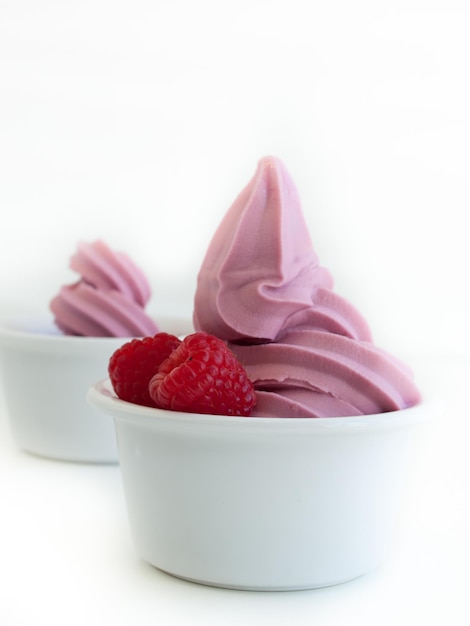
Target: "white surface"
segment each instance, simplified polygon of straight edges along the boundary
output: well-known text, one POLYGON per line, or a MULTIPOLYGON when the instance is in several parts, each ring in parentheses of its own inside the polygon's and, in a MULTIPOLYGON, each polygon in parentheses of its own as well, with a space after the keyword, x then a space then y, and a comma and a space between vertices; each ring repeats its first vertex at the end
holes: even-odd
POLYGON ((469 411, 464 402, 466 382, 470 374, 470 363, 456 360, 417 360, 412 363, 417 368, 426 391, 433 389, 446 404, 447 412, 426 433, 418 450, 401 515, 393 555, 376 572, 339 586, 311 591, 287 592, 242 592, 208 588, 175 579, 143 563, 136 555, 130 534, 118 467, 69 464, 43 460, 18 452, 12 443, 3 410, 0 421, 0 488, 2 496, 0 526, 0 579, 3 585, 0 600, 0 623, 5 626, 27 626, 31 624, 97 626, 106 622, 117 626, 148 625, 157 623, 214 626, 220 624, 320 624, 324 625, 357 624, 364 626, 428 623, 447 623, 457 626, 468 625, 470 618, 468 599, 468 564, 470 557, 470 490, 468 482, 470 459, 468 455, 469 411))

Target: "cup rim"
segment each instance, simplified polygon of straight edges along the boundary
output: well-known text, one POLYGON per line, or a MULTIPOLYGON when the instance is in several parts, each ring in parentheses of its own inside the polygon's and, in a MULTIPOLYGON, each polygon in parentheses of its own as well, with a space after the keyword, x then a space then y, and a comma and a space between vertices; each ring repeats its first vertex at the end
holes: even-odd
MULTIPOLYGON (((66 335, 55 325, 53 315, 49 313, 22 313, 14 315, 0 317, 0 346, 41 345, 56 345, 76 347, 78 343, 90 345, 113 344, 123 344, 134 339, 143 337, 129 336, 116 337, 108 336, 95 337, 72 335, 66 335)), ((162 329, 171 322, 172 324, 179 323, 183 325, 190 321, 188 317, 166 315, 168 316, 157 316, 156 321, 162 329)))
POLYGON ((240 432, 253 432, 259 430, 284 434, 310 434, 331 433, 335 431, 339 433, 370 432, 377 430, 404 428, 429 420, 435 412, 431 403, 423 400, 411 407, 391 412, 365 415, 318 418, 308 417, 300 418, 278 417, 254 417, 232 416, 180 412, 138 405, 119 399, 114 392, 110 379, 106 378, 99 381, 90 387, 87 393, 87 400, 92 406, 109 415, 119 422, 125 422, 145 428, 181 428, 203 430, 231 429, 240 432))

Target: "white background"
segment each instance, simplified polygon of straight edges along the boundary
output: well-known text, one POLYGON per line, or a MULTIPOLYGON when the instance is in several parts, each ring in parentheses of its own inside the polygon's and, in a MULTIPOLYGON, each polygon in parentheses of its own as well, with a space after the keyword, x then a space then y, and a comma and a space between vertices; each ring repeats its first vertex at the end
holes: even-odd
MULTIPOLYGON (((417 365, 417 376, 450 393, 455 404, 455 384, 463 383, 470 351, 468 275, 470 264, 467 217, 470 200, 470 7, 464 0, 326 1, 94 0, 77 2, 0 0, 0 313, 44 309, 60 285, 75 279, 66 266, 78 239, 104 238, 111 246, 128 252, 147 273, 153 286, 152 311, 191 314, 196 273, 211 234, 238 192, 252 177, 259 157, 274 153, 284 161, 297 184, 317 253, 336 278, 336 290, 353 301, 369 320, 377 343, 417 365)), ((346 602, 348 623, 362 615, 361 623, 414 623, 411 618, 456 610, 447 623, 465 623, 461 558, 468 555, 469 490, 462 478, 462 438, 467 431, 467 409, 449 431, 441 425, 421 463, 424 494, 410 509, 395 567, 374 578, 314 594, 247 595, 207 590, 171 580, 135 562, 131 546, 125 558, 111 547, 129 539, 121 514, 117 468, 66 468, 57 483, 57 464, 45 464, 16 452, 5 425, 2 455, 9 515, 4 515, 5 533, 18 532, 26 549, 20 562, 13 538, 6 534, 7 556, 1 565, 10 579, 8 614, 13 623, 23 623, 12 607, 22 603, 30 624, 34 613, 44 623, 59 623, 65 605, 85 624, 82 597, 91 609, 88 624, 102 623, 107 607, 116 624, 136 623, 139 606, 150 621, 164 615, 168 623, 226 623, 230 614, 247 624, 251 614, 289 621, 323 617, 323 623, 345 623, 337 602, 346 602), (80 537, 69 533, 43 513, 43 531, 34 528, 36 503, 42 511, 63 511, 54 498, 64 494, 64 506, 96 553, 83 549, 73 569, 63 552, 77 550, 80 537), (67 475, 79 493, 90 493, 86 481, 93 475, 97 504, 99 487, 109 488, 110 507, 94 522, 74 517, 80 510, 66 485, 67 475), (64 605, 35 596, 26 612, 31 592, 38 579, 60 589, 64 605), (40 476, 55 506, 28 500, 32 476, 40 476), (108 527, 108 515, 120 520, 102 545, 98 532, 108 527), (84 591, 84 580, 91 580, 105 593, 84 591), (100 620, 93 618, 92 598, 96 599, 100 620), (388 606, 369 602, 374 595, 388 606)))
POLYGON ((395 2, 220 1, 156 0, 75 2, 2 0, 0 7, 0 201, 3 223, 0 233, 0 306, 45 309, 60 284, 74 279, 66 267, 78 239, 105 238, 110 245, 126 250, 147 272, 154 288, 153 308, 166 311, 176 305, 191 313, 195 276, 210 237, 234 197, 250 179, 261 156, 274 153, 284 161, 297 184, 320 262, 334 273, 337 291, 353 300, 368 318, 379 344, 397 351, 470 352, 468 280, 469 258, 466 217, 470 201, 470 125, 469 42, 470 10, 467 2, 406 0, 395 2))

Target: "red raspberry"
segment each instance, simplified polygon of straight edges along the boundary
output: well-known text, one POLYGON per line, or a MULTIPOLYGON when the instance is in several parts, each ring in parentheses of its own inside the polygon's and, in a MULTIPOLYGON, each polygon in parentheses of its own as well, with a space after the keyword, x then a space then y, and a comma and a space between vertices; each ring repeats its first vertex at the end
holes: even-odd
POLYGON ((177 337, 166 333, 158 333, 154 336, 141 339, 134 339, 126 343, 114 352, 110 359, 108 370, 112 385, 118 397, 123 400, 141 405, 155 407, 155 403, 149 395, 148 386, 150 380, 157 371, 160 365, 181 342, 177 337))
POLYGON ((253 386, 242 366, 224 342, 216 337, 203 332, 198 332, 186 337, 161 365, 149 384, 150 395, 158 406, 165 409, 208 414, 250 416, 256 401, 253 386))

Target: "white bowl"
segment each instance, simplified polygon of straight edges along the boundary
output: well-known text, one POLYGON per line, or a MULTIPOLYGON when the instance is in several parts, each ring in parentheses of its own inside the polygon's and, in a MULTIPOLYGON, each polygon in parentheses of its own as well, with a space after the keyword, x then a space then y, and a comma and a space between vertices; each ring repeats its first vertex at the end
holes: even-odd
POLYGON ((391 538, 416 427, 428 416, 429 408, 424 404, 398 412, 357 417, 288 419, 284 418, 248 418, 180 413, 142 407, 116 399, 108 381, 101 381, 89 389, 88 400, 93 406, 112 416, 116 427, 120 465, 130 524, 136 547, 142 558, 158 568, 181 578, 205 584, 230 588, 261 590, 289 590, 322 587, 350 580, 375 568, 380 564, 391 538))
MULTIPOLYGON (((18 446, 22 449, 41 456, 61 460, 82 462, 113 463, 118 461, 115 432, 112 423, 94 410, 86 401, 86 393, 91 384, 106 375, 110 355, 129 338, 93 338, 62 335, 56 328, 50 316, 19 316, 14 319, 0 321, 0 364, 6 403, 12 432, 18 446)), ((167 332, 188 332, 189 322, 176 320, 158 320, 167 332)))

